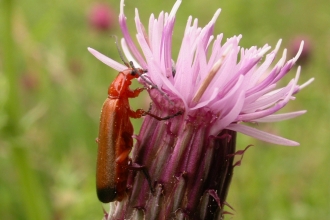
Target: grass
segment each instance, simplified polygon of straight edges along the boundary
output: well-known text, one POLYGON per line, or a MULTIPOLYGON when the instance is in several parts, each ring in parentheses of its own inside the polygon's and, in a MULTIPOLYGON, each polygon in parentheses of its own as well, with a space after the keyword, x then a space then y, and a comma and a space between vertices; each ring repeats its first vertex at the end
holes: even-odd
MULTIPOLYGON (((113 34, 121 36, 118 25, 107 33, 98 33, 90 28, 88 21, 88 13, 94 2, 89 0, 79 1, 35 1, 31 0, 21 1, 2 0, 0 4, 0 137, 0 212, 3 219, 26 219, 30 220, 47 219, 100 219, 102 215, 102 208, 96 197, 95 190, 96 137, 98 130, 99 111, 106 96, 107 87, 116 75, 115 71, 102 64, 89 54, 86 48, 90 46, 101 51, 114 59, 119 59, 113 39, 108 36, 113 34)), ((274 47, 279 38, 283 39, 282 49, 289 46, 290 39, 298 35, 303 34, 309 36, 312 42, 312 56, 307 64, 303 64, 301 83, 312 77, 316 78, 315 82, 297 95, 297 99, 287 106, 286 111, 307 109, 308 113, 301 117, 281 123, 265 125, 263 129, 300 142, 302 146, 291 148, 271 145, 251 139, 242 135, 238 137, 238 148, 242 149, 249 144, 256 145, 247 151, 240 167, 236 168, 228 201, 235 209, 233 219, 293 219, 297 220, 318 219, 326 219, 330 214, 330 168, 329 132, 330 106, 329 102, 330 54, 330 6, 326 0, 321 0, 316 3, 305 0, 294 1, 274 0, 265 1, 259 0, 205 1, 189 0, 182 3, 178 13, 174 39, 175 45, 179 45, 183 28, 189 15, 199 18, 200 27, 205 25, 211 18, 216 9, 220 7, 222 11, 214 33, 224 33, 225 38, 242 33, 243 38, 241 43, 242 47, 261 46, 267 43, 274 47)), ((130 25, 133 29, 134 7, 138 8, 143 22, 147 22, 151 12, 157 14, 162 10, 169 11, 174 2, 151 0, 127 1, 125 11, 130 25)), ((108 0, 115 12, 119 13, 119 0, 108 0)), ((136 132, 142 120, 134 120, 136 132)), ((132 100, 133 108, 137 108, 137 100, 132 100)), ((174 53, 179 50, 176 46, 174 53)), ((290 76, 294 75, 294 69, 290 76)))

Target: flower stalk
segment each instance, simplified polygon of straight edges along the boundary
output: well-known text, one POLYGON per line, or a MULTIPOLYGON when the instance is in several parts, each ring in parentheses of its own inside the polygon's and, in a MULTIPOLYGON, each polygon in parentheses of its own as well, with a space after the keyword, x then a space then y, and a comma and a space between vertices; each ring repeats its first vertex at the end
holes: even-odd
MULTIPOLYGON (((234 36, 222 44, 223 34, 212 36, 215 22, 220 13, 220 8, 205 27, 198 27, 198 20, 189 16, 177 60, 172 59, 172 39, 176 13, 182 1, 177 0, 169 14, 161 12, 157 19, 152 14, 147 29, 142 25, 137 9, 135 20, 137 32, 136 37, 142 53, 140 53, 128 30, 124 13, 124 0, 121 0, 121 9, 119 21, 124 37, 121 41, 124 54, 135 66, 148 70, 144 77, 157 86, 161 91, 154 88, 147 88, 153 103, 150 113, 163 117, 180 111, 184 113, 164 121, 160 121, 150 116, 145 117, 132 152, 132 163, 145 168, 150 175, 150 180, 141 172, 131 171, 127 182, 127 195, 123 200, 112 203, 107 219, 223 219, 223 215, 230 212, 224 210, 225 206, 231 207, 226 200, 234 168, 239 163, 233 164, 235 155, 242 155, 245 151, 236 151, 236 136, 237 132, 271 143, 290 146, 298 146, 297 142, 259 130, 250 125, 258 123, 281 121, 296 117, 307 112, 302 111, 280 114, 274 114, 287 105, 289 101, 295 99, 294 95, 314 80, 312 79, 302 85, 298 84, 300 69, 299 67, 295 76, 285 87, 278 87, 278 82, 292 69, 302 50, 303 41, 296 56, 286 62, 286 49, 277 63, 273 64, 280 47, 281 39, 273 51, 268 44, 260 48, 254 47, 246 49, 240 47, 239 42, 242 36, 234 36)), ((100 60, 114 69, 121 71, 128 68, 93 49, 89 48, 90 52, 100 60)), ((139 80, 144 85, 146 80, 139 80)))

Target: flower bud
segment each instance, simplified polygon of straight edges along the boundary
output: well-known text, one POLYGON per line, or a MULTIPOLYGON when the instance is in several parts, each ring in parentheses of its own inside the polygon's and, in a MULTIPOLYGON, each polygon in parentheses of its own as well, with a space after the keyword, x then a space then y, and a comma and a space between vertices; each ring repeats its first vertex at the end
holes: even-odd
POLYGON ((304 41, 304 46, 300 56, 297 61, 297 64, 300 65, 307 64, 309 61, 312 54, 312 47, 310 38, 306 35, 298 35, 291 40, 289 48, 290 54, 292 56, 294 56, 299 50, 301 42, 304 41))
POLYGON ((115 14, 112 10, 108 5, 99 3, 93 6, 89 14, 89 22, 92 28, 98 31, 107 31, 113 28, 116 18, 115 14))

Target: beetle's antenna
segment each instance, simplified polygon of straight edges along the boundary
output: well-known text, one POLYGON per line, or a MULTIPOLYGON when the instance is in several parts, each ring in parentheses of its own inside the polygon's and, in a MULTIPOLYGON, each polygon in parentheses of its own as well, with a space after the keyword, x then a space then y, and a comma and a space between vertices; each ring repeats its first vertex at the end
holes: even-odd
MULTIPOLYGON (((154 84, 144 76, 141 74, 140 73, 135 67, 132 61, 130 61, 129 64, 133 70, 134 71, 139 75, 139 78, 140 76, 142 80, 143 80, 153 88, 160 92, 173 106, 174 104, 169 98, 167 94, 161 90, 160 90, 156 84, 154 84)), ((145 74, 147 71, 147 70, 143 70, 145 74)))
MULTIPOLYGON (((136 72, 139 76, 140 77, 148 84, 153 88, 157 88, 158 89, 157 85, 154 84, 141 74, 137 69, 138 68, 135 68, 133 61, 130 61, 129 64, 131 68, 132 68, 134 72, 136 72)), ((148 72, 146 71, 148 70, 143 70, 144 73, 148 72)))
MULTIPOLYGON (((133 70, 135 72, 140 76, 138 77, 140 77, 148 84, 153 88, 157 88, 157 86, 147 79, 137 70, 137 67, 136 69, 132 60, 131 62, 130 60, 129 65, 133 70)), ((143 70, 144 73, 148 72, 146 71, 148 70, 143 70)))
MULTIPOLYGON (((128 62, 125 60, 121 49, 120 48, 118 44, 118 37, 115 35, 111 35, 111 37, 115 38, 115 43, 120 57, 123 62, 128 68, 132 68, 134 72, 138 74, 140 78, 152 87, 150 88, 155 88, 157 90, 172 104, 174 104, 169 98, 167 94, 158 88, 158 86, 154 84, 149 80, 141 74, 140 73, 135 67, 132 61, 128 62)), ((143 72, 146 73, 147 71, 148 70, 144 69, 143 72)))
POLYGON ((130 64, 132 62, 128 63, 124 58, 123 53, 118 44, 118 37, 115 35, 111 35, 111 37, 115 38, 115 42, 117 49, 118 52, 121 59, 125 65, 129 68, 131 67, 130 64))
MULTIPOLYGON (((144 81, 152 87, 154 88, 157 87, 157 86, 153 84, 143 76, 140 73, 135 67, 132 61, 128 62, 125 60, 121 49, 120 48, 118 44, 118 37, 115 35, 111 35, 111 37, 115 38, 115 42, 117 49, 118 52, 120 57, 123 62, 128 68, 132 68, 134 72, 138 74, 144 81)), ((145 72, 147 72, 147 70, 142 70, 145 72)))

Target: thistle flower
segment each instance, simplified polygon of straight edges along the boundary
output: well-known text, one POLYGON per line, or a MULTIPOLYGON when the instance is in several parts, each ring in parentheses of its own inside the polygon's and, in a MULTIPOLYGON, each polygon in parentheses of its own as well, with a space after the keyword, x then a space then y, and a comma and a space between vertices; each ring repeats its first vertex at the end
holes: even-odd
MULTIPOLYGON (((137 66, 147 70, 146 77, 167 95, 161 94, 158 90, 150 89, 148 91, 153 103, 151 111, 154 115, 164 116, 184 109, 184 114, 165 121, 160 121, 148 116, 144 120, 140 132, 137 136, 132 156, 133 163, 145 166, 149 172, 155 191, 151 192, 147 181, 142 172, 132 172, 127 185, 127 196, 123 201, 111 203, 110 213, 106 216, 110 219, 168 219, 172 218, 205 219, 222 218, 227 195, 234 165, 232 156, 243 153, 241 151, 235 152, 236 131, 270 143, 291 146, 299 145, 297 142, 259 130, 248 125, 249 122, 256 123, 273 122, 289 119, 303 114, 307 111, 299 111, 281 114, 274 114, 285 106, 303 88, 311 83, 313 79, 301 85, 298 84, 300 68, 298 67, 295 77, 286 86, 278 88, 277 84, 295 64, 303 48, 303 41, 296 56, 286 62, 286 49, 277 64, 272 64, 280 47, 281 39, 277 44, 274 50, 270 51, 271 47, 267 45, 260 48, 252 47, 248 49, 240 48, 238 43, 243 36, 234 36, 222 44, 223 35, 212 36, 215 22, 220 13, 220 8, 205 27, 198 27, 198 20, 189 16, 177 60, 172 57, 172 37, 176 13, 182 1, 177 0, 169 14, 161 12, 156 19, 154 15, 150 15, 148 30, 141 23, 137 8, 135 19, 137 31, 136 37, 142 54, 138 50, 127 28, 124 12, 124 0, 122 0, 119 21, 124 38, 121 43, 125 56, 137 66)), ((119 71, 128 68, 93 49, 89 48, 90 52, 102 62, 119 71)))

